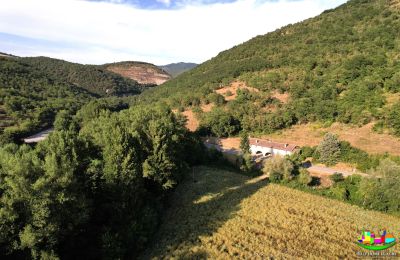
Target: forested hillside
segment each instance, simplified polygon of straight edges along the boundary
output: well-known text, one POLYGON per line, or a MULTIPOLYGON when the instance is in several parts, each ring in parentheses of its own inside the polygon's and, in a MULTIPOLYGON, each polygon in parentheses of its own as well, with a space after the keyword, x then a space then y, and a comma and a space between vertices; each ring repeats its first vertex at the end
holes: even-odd
POLYGON ((109 71, 104 66, 86 65, 78 64, 44 57, 24 58, 13 56, 0 56, 0 128, 1 144, 11 140, 15 141, 22 136, 52 125, 57 112, 61 110, 67 110, 75 112, 84 104, 93 99, 104 98, 110 101, 113 106, 119 106, 120 101, 115 101, 116 97, 136 95, 155 84, 142 84, 109 71))
POLYGON ((181 180, 188 167, 199 161, 204 153, 199 142, 185 128, 183 119, 167 109, 158 107, 136 107, 115 114, 105 109, 95 112, 92 104, 83 107, 76 116, 64 112, 57 114, 55 130, 46 140, 34 147, 26 145, 7 144, 0 147, 0 259, 133 259, 149 240, 157 228, 163 210, 165 197, 181 180))
POLYGON ((44 57, 34 57, 32 58, 22 58, 22 62, 32 65, 51 77, 63 81, 68 82, 77 86, 85 89, 100 96, 113 95, 124 95, 139 94, 145 87, 140 84, 136 81, 121 76, 108 70, 104 66, 90 65, 83 65, 81 64, 68 62, 61 60, 44 57))
POLYGON ((28 133, 32 130, 37 129, 51 125, 57 112, 63 109, 75 111, 86 102, 94 98, 94 95, 86 90, 61 80, 49 76, 39 69, 15 58, 0 58, 0 130, 1 144, 12 140, 20 134, 28 133))
POLYGON ((225 115, 230 120, 225 120, 226 124, 236 130, 223 135, 233 134, 242 129, 254 132, 269 133, 295 124, 316 121, 326 123, 339 122, 362 125, 371 122, 375 122, 375 130, 385 130, 400 136, 400 103, 398 97, 400 90, 400 63, 398 54, 400 50, 400 10, 396 1, 382 0, 353 0, 333 10, 327 10, 319 16, 297 24, 287 26, 262 36, 258 36, 247 42, 221 53, 216 57, 202 64, 190 71, 145 94, 146 100, 163 100, 174 107, 186 107, 212 103, 226 108, 222 110, 217 109, 210 117, 225 115), (234 81, 241 81, 249 87, 257 88, 259 92, 240 91, 236 100, 226 103, 213 91, 234 81), (276 94, 287 96, 286 102, 276 98, 276 94))

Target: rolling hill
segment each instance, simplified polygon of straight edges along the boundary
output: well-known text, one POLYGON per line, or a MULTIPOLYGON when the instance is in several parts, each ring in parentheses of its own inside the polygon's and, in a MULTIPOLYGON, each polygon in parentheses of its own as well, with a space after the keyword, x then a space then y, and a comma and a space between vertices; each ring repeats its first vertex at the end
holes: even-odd
POLYGON ((19 58, 20 61, 36 68, 51 77, 61 81, 67 82, 76 86, 87 90, 90 92, 99 96, 115 95, 119 96, 126 95, 132 95, 141 93, 147 86, 140 84, 136 81, 122 76, 107 70, 103 66, 95 65, 86 65, 68 62, 63 60, 54 59, 46 57, 29 57, 27 58, 19 58))
POLYGON ((181 62, 177 63, 174 63, 166 65, 158 66, 167 72, 173 77, 176 77, 181 74, 196 67, 199 64, 194 63, 190 63, 181 62))
POLYGON ((161 68, 149 63, 128 61, 126 62, 120 62, 108 64, 103 65, 106 69, 122 76, 136 81, 142 84, 159 85, 171 79, 171 75, 161 68))
MULTIPOLYGON (((150 87, 154 87, 155 83, 141 83, 110 71, 104 65, 85 65, 44 57, 19 57, 6 54, 0 54, 0 135, 3 141, 15 140, 21 135, 29 134, 42 128, 51 126, 57 111, 64 110, 77 111, 82 105, 93 99, 136 95, 150 87)), ((160 71, 157 67, 143 63, 146 67, 151 66, 160 71)))
MULTIPOLYGON (((139 259, 261 259, 355 259, 357 252, 368 252, 356 245, 359 234, 364 228, 376 231, 387 228, 395 237, 399 237, 400 218, 372 211, 367 211, 355 206, 273 184, 269 184, 260 178, 252 179, 232 172, 199 166, 194 172, 195 180, 188 178, 179 186, 170 201, 171 208, 167 210, 160 228, 151 246, 139 259)), ((399 248, 398 244, 387 252, 396 252, 399 248)))
MULTIPOLYGON (((144 102, 163 100, 173 107, 182 109, 212 103, 225 108, 208 116, 219 116, 223 113, 232 119, 225 121, 227 128, 237 129, 224 135, 236 134, 241 128, 250 132, 268 134, 293 125, 319 121, 328 124, 335 122, 359 126, 374 123, 374 130, 400 135, 400 102, 395 98, 400 91, 400 64, 398 54, 400 50, 400 9, 397 1, 379 0, 351 0, 338 8, 326 11, 318 16, 299 23, 286 26, 268 34, 256 37, 231 49, 222 52, 212 59, 150 91, 143 95, 144 102), (248 87, 257 88, 259 92, 240 91, 237 99, 225 102, 214 92, 218 89, 229 85, 233 82, 240 82, 248 87), (285 101, 281 100, 278 95, 285 96, 285 101)), ((210 132, 210 126, 203 122, 204 130, 210 132)))

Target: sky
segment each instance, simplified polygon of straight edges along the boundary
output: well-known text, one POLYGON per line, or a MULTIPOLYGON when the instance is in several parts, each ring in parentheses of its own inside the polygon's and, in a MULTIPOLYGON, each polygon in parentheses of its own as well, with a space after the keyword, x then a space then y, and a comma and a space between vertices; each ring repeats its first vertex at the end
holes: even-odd
POLYGON ((127 60, 148 62, 160 65, 176 62, 190 62, 201 63, 215 56, 222 51, 244 42, 258 35, 265 34, 288 24, 295 23, 319 14, 324 10, 336 7, 346 2, 346 0, 1 0, 0 11, 0 52, 23 56, 47 56, 87 64, 100 64, 127 60))

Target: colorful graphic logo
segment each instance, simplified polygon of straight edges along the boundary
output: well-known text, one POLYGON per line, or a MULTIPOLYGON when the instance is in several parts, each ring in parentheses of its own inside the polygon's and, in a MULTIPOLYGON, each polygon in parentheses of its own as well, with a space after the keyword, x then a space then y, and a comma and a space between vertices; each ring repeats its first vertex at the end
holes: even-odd
POLYGON ((365 231, 363 230, 361 234, 358 238, 358 245, 363 248, 376 251, 387 249, 395 245, 396 244, 396 240, 393 235, 386 232, 386 230, 383 231, 380 237, 375 236, 375 234, 369 231, 365 231))

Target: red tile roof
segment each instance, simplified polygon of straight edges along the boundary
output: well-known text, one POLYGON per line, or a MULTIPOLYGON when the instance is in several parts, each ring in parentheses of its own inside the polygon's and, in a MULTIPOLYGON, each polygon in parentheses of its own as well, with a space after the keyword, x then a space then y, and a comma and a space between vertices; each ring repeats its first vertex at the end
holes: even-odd
POLYGON ((298 146, 289 144, 279 143, 268 140, 259 139, 255 138, 249 138, 249 141, 250 145, 260 146, 263 147, 268 148, 272 148, 280 150, 292 152, 296 149, 299 148, 298 146))

